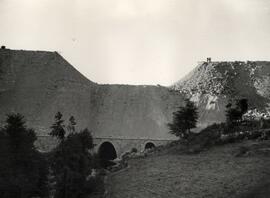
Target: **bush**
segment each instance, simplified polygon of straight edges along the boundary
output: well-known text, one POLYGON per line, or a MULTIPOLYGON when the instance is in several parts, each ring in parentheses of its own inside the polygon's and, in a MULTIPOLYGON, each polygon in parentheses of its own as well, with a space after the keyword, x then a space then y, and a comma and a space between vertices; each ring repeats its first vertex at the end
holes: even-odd
POLYGON ((103 193, 105 191, 104 184, 104 179, 103 177, 98 175, 99 176, 91 177, 85 182, 84 188, 83 186, 83 190, 86 194, 97 193, 103 193))
POLYGON ((229 124, 224 125, 224 129, 222 133, 225 134, 233 134, 233 133, 249 131, 259 130, 261 129, 261 125, 260 121, 254 120, 252 121, 242 121, 237 123, 229 124))
POLYGON ((270 119, 266 120, 263 120, 262 128, 265 129, 266 129, 270 128, 270 119))
POLYGON ((260 129, 260 126, 259 121, 244 121, 246 122, 241 122, 238 124, 233 125, 233 124, 229 125, 224 123, 216 124, 211 125, 202 130, 200 133, 191 135, 190 136, 187 140, 187 142, 191 150, 194 149, 197 151, 206 148, 210 147, 214 145, 221 144, 233 143, 242 141, 246 139, 253 140, 265 140, 270 139, 270 130, 260 129), (196 144, 196 149, 195 147, 196 144))
POLYGON ((131 153, 137 153, 138 152, 137 148, 132 148, 131 151, 131 153))
POLYGON ((232 123, 232 124, 236 123, 243 120, 242 119, 243 114, 247 112, 248 108, 248 100, 244 98, 243 98, 239 100, 236 100, 234 105, 233 105, 230 103, 229 102, 226 106, 226 117, 227 123, 232 123))
POLYGON ((269 129, 267 130, 262 132, 262 134, 260 138, 262 140, 266 140, 270 139, 270 130, 269 129))
POLYGON ((204 129, 199 133, 194 135, 192 138, 192 139, 187 140, 191 143, 189 144, 199 144, 203 147, 209 147, 216 144, 220 141, 220 137, 222 133, 224 126, 224 124, 216 124, 216 123, 214 124, 209 126, 204 129))
POLYGON ((235 155, 236 157, 240 157, 247 154, 249 150, 249 148, 245 146, 240 146, 236 154, 235 155))

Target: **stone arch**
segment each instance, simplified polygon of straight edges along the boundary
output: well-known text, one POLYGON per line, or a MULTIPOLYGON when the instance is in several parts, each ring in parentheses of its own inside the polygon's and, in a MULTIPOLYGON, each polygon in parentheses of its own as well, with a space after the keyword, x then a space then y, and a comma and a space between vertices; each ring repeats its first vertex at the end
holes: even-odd
POLYGON ((98 154, 101 159, 106 160, 113 160, 117 158, 117 152, 114 145, 110 142, 108 141, 104 141, 106 142, 101 143, 98 150, 98 154))
POLYGON ((147 142, 144 147, 145 150, 150 149, 152 149, 156 147, 154 143, 152 142, 147 142))

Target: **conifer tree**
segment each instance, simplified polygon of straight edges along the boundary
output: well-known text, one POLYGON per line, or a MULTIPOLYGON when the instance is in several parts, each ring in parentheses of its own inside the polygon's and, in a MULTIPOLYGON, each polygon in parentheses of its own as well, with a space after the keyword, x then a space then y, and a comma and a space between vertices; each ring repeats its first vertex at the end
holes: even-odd
POLYGON ((69 119, 69 123, 67 127, 68 132, 70 133, 74 133, 75 131, 76 122, 74 117, 72 115, 69 119))
POLYGON ((51 127, 52 130, 51 131, 49 134, 50 135, 57 138, 58 139, 62 141, 63 141, 65 137, 65 132, 66 134, 64 127, 65 127, 63 123, 64 123, 64 120, 62 118, 62 114, 59 112, 57 112, 55 116, 55 121, 51 127))
POLYGON ((0 152, 0 197, 12 197, 16 198, 27 197, 46 197, 48 194, 48 182, 47 178, 48 172, 48 168, 45 157, 39 152, 37 150, 34 145, 34 141, 36 140, 36 135, 34 130, 26 127, 25 123, 24 118, 21 114, 9 114, 6 120, 6 124, 0 132, 1 141, 0 152))
POLYGON ((186 103, 184 107, 179 107, 179 110, 173 113, 173 122, 168 124, 168 126, 170 130, 170 132, 178 137, 185 139, 188 138, 191 129, 196 127, 196 124, 198 119, 198 115, 197 108, 194 103, 187 99, 185 102, 186 103))

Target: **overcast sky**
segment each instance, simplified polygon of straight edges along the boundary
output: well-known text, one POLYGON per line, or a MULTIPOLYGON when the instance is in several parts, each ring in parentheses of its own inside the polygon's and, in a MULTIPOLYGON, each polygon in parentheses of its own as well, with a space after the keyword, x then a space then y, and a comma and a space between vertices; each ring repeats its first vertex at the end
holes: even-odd
POLYGON ((195 67, 198 61, 205 60, 208 56, 215 60, 270 60, 270 0, 264 0, 0 0, 0 45, 5 45, 9 48, 14 49, 43 50, 57 51, 83 74, 91 80, 100 83, 135 84, 154 84, 169 85, 178 80, 195 67))

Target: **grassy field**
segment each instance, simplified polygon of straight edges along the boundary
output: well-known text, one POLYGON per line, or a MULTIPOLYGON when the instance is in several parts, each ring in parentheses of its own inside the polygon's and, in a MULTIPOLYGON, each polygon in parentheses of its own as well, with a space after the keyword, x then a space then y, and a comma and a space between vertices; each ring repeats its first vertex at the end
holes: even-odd
POLYGON ((180 154, 176 152, 166 152, 154 154, 145 158, 135 159, 130 160, 128 168, 119 172, 109 175, 108 182, 109 197, 116 198, 146 198, 156 197, 195 198, 212 197, 219 198, 252 197, 261 198, 270 197, 270 142, 263 142, 247 141, 247 142, 224 145, 215 147, 197 154, 180 154))

